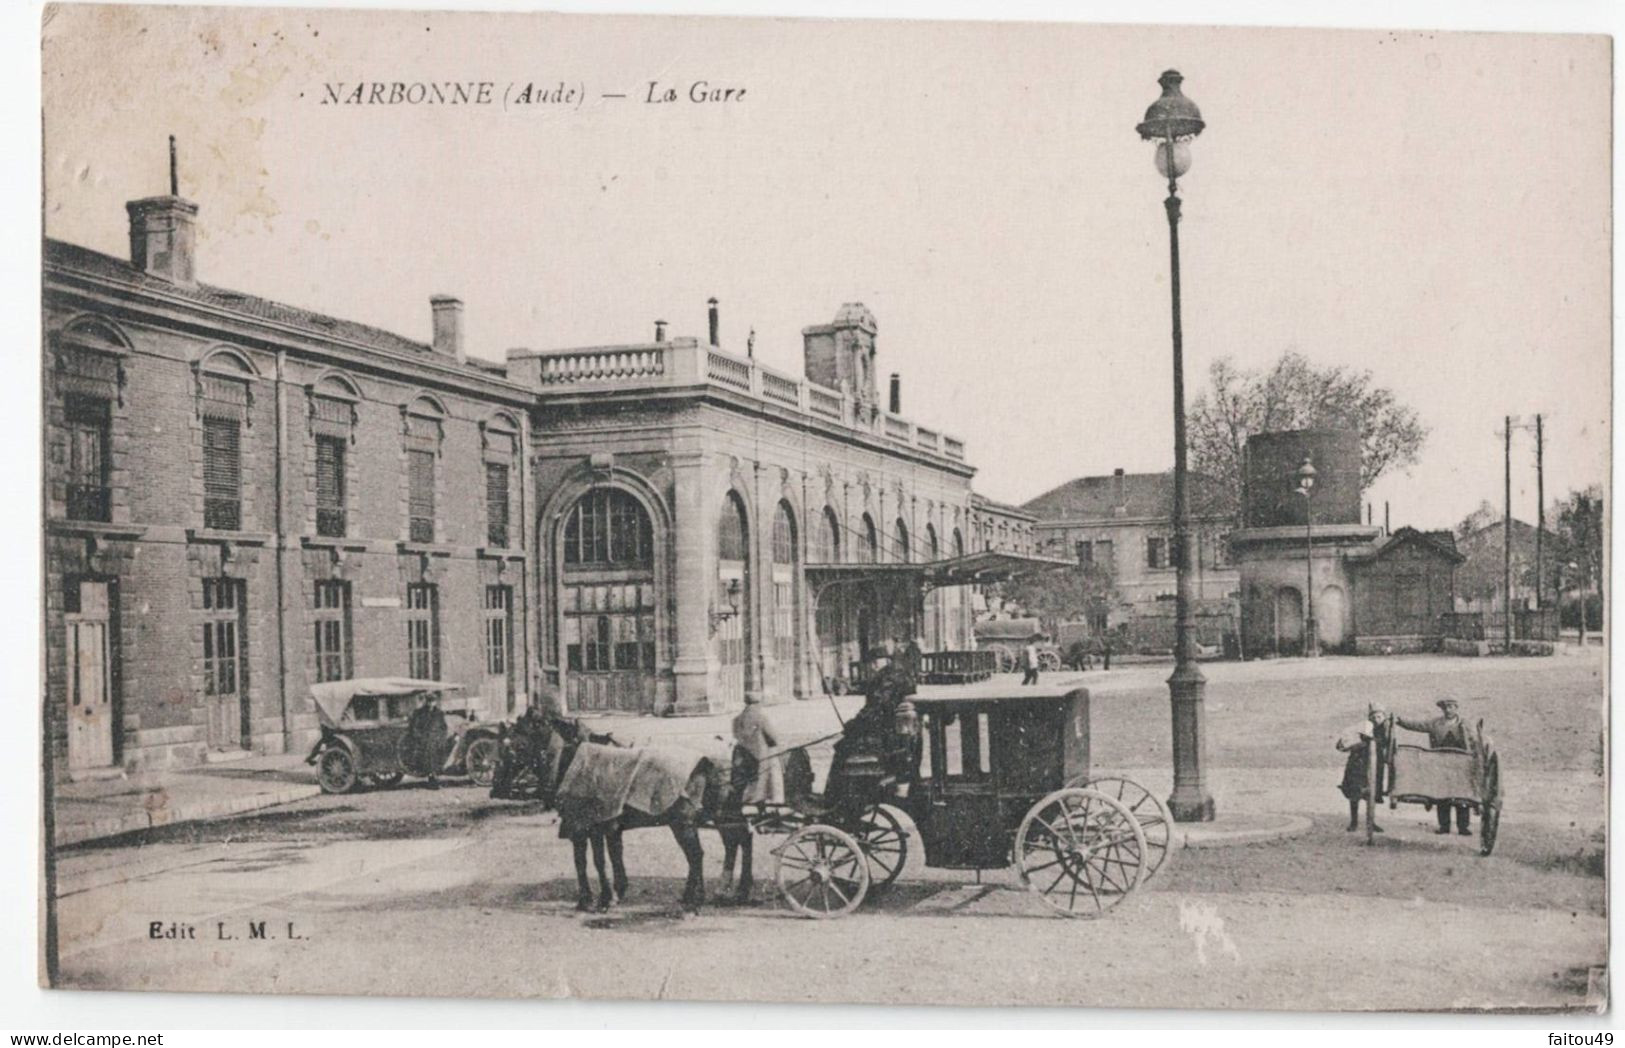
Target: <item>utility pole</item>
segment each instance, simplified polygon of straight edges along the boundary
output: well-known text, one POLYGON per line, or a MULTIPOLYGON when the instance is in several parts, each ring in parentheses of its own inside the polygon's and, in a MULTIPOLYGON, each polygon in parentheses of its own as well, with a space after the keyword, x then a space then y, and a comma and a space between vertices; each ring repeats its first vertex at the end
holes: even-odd
POLYGON ((1505 464, 1503 565, 1504 575, 1503 625, 1504 654, 1510 654, 1512 637, 1511 544, 1512 537, 1511 516, 1511 457, 1512 417, 1506 415, 1504 432, 1505 464))

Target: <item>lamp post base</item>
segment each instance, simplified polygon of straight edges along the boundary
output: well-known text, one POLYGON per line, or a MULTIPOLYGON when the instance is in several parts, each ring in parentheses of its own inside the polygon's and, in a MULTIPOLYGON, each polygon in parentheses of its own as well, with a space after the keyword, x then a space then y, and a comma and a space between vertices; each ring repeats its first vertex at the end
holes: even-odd
POLYGON ((1174 789, 1166 803, 1175 822, 1213 822, 1216 813, 1214 799, 1207 789, 1205 779, 1205 677, 1194 660, 1181 660, 1168 680, 1172 710, 1174 761, 1174 789))

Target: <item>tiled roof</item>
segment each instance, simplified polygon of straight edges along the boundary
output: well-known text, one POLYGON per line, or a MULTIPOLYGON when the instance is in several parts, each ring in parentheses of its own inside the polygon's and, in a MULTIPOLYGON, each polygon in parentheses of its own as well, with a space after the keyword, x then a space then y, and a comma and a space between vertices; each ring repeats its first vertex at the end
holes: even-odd
MULTIPOLYGON (((146 274, 127 261, 69 243, 46 239, 44 255, 46 264, 68 268, 96 278, 108 279, 134 285, 141 289, 181 297, 210 307, 222 309, 302 330, 318 338, 343 340, 394 353, 414 355, 431 355, 433 351, 430 345, 405 338, 385 330, 242 293, 205 284, 188 287, 146 274)), ((471 365, 482 370, 492 370, 471 361, 471 365)))
MULTIPOLYGON (((1025 503, 1023 508, 1045 521, 1134 519, 1168 517, 1172 514, 1173 494, 1173 477, 1171 472, 1079 477, 1065 483, 1025 503)), ((1217 483, 1210 478, 1194 473, 1189 475, 1188 497, 1194 514, 1200 515, 1205 495, 1210 499, 1217 495, 1217 483)))

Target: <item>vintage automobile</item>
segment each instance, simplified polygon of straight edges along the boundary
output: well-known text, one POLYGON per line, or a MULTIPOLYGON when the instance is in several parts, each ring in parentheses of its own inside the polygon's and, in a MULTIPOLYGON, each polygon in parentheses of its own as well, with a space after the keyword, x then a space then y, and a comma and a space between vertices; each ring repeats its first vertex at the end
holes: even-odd
MULTIPOLYGON (((376 786, 393 786, 408 774, 427 778, 431 769, 423 755, 404 745, 409 721, 422 696, 429 694, 448 696, 462 690, 460 685, 406 678, 373 678, 320 683, 310 689, 320 719, 321 735, 305 763, 316 765, 319 784, 324 793, 345 794, 364 781, 376 786)), ((499 726, 493 722, 478 722, 472 711, 443 697, 442 706, 448 725, 448 741, 437 771, 446 775, 466 775, 475 785, 490 786, 494 775, 498 748, 499 726)))

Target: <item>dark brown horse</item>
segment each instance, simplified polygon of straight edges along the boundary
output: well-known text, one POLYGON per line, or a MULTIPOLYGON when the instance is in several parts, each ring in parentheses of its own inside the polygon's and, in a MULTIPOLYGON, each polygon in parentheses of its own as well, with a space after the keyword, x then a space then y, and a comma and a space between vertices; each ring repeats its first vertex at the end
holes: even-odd
POLYGON ((606 910, 626 896, 628 885, 623 859, 622 835, 625 830, 665 826, 670 829, 689 865, 682 904, 685 911, 696 914, 704 901, 703 851, 698 830, 703 824, 715 825, 724 840, 731 870, 735 853, 743 859, 736 900, 747 901, 753 886, 751 829, 740 812, 740 798, 756 773, 755 762, 744 749, 734 747, 731 767, 705 757, 697 757, 684 793, 663 813, 647 813, 627 808, 614 817, 598 821, 581 817, 571 803, 561 803, 558 787, 583 748, 614 744, 607 736, 590 736, 579 722, 545 715, 523 716, 505 736, 492 794, 508 796, 527 774, 534 777, 537 793, 547 807, 560 810, 560 836, 572 842, 578 881, 578 910, 606 910), (595 904, 587 868, 587 853, 590 846, 601 889, 595 904))

